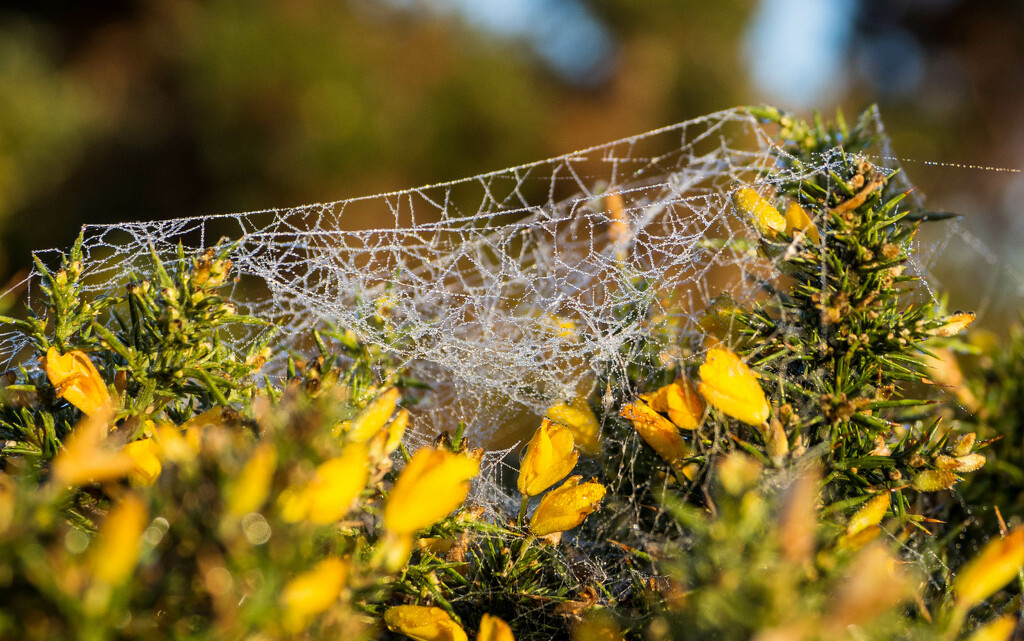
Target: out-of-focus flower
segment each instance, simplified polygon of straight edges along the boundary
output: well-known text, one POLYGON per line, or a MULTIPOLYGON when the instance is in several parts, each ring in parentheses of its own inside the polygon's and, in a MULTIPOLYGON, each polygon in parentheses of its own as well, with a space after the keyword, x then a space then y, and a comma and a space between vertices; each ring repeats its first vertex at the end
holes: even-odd
POLYGON ((63 450, 55 457, 52 468, 52 477, 55 483, 62 485, 83 485, 95 482, 104 482, 124 478, 134 469, 136 464, 132 457, 119 445, 107 441, 105 437, 108 421, 111 417, 109 410, 105 413, 99 413, 86 417, 76 425, 63 450))
POLYGON ((660 388, 652 394, 642 395, 642 399, 648 402, 655 411, 666 414, 673 423, 681 429, 692 430, 697 429, 704 412, 705 404, 688 379, 682 378, 660 388))
POLYGON ((479 462, 465 455, 429 448, 423 448, 416 452, 399 476, 389 494, 384 510, 385 527, 395 533, 411 533, 431 525, 451 513, 462 504, 469 492, 471 479, 479 472, 479 462))
POLYGON ((262 443, 257 446, 237 477, 230 486, 227 493, 227 513, 235 517, 240 517, 260 509, 268 495, 276 464, 276 455, 273 444, 267 443, 262 443))
POLYGON ((578 455, 574 448, 573 433, 565 426, 553 423, 545 418, 531 439, 521 462, 518 480, 518 489, 524 496, 536 496, 569 474, 577 463, 578 455))
POLYGON ((9 475, 0 470, 0 534, 3 534, 13 522, 16 508, 16 487, 14 479, 9 475))
POLYGON ((171 462, 181 465, 191 463, 199 452, 201 447, 202 427, 193 427, 184 431, 180 428, 172 424, 164 424, 158 426, 154 429, 155 437, 159 445, 161 459, 166 462, 171 462))
POLYGON ((718 464, 718 474, 719 480, 726 491, 734 496, 739 496, 757 484, 763 474, 763 466, 756 460, 740 452, 732 452, 721 458, 718 464))
POLYGON ((545 415, 551 421, 568 427, 572 433, 576 446, 584 453, 593 456, 597 455, 601 452, 600 433, 600 425, 597 418, 584 397, 576 397, 571 403, 560 402, 553 405, 548 409, 545 415))
POLYGON ((629 231, 628 217, 624 207, 623 199, 621 195, 618 191, 612 190, 604 195, 604 203, 610 220, 607 232, 610 240, 614 243, 620 243, 628 239, 629 231))
POLYGON ((789 236, 793 237, 796 231, 800 231, 804 232, 809 240, 815 244, 820 243, 820 236, 813 222, 803 208, 797 202, 790 202, 786 208, 785 217, 785 233, 789 236))
POLYGON ((988 622, 976 629, 965 641, 1010 641, 1020 619, 1018 614, 1008 614, 988 622))
POLYGON ((968 609, 984 601, 997 591, 1016 577, 1024 567, 1024 525, 1011 530, 1005 537, 990 540, 979 554, 961 568, 953 583, 958 608, 968 609))
POLYGON ((891 503, 891 499, 888 492, 883 492, 868 500, 860 509, 851 516, 847 524, 846 532, 848 536, 852 536, 871 526, 876 525, 882 520, 887 512, 891 503))
POLYGON ((586 613, 582 619, 574 627, 572 631, 572 641, 623 641, 624 637, 619 626, 611 617, 599 610, 592 609, 586 613))
POLYGON ((142 500, 134 494, 127 494, 110 511, 100 526, 96 539, 90 548, 89 565, 94 580, 112 587, 120 586, 132 574, 139 559, 141 537, 146 525, 147 517, 147 510, 142 500))
POLYGON ((442 609, 435 607, 408 605, 402 605, 389 608, 384 615, 384 621, 390 631, 404 634, 418 641, 467 641, 468 637, 463 629, 442 609))
POLYGON ((754 426, 759 426, 767 420, 770 414, 770 408, 763 390, 758 382, 760 376, 743 363, 738 356, 726 348, 716 347, 709 350, 705 363, 700 366, 699 371, 702 381, 697 385, 701 395, 715 407, 727 415, 754 426))
POLYGON ((403 437, 409 421, 409 414, 408 410, 402 409, 388 425, 387 430, 387 438, 384 447, 384 456, 388 455, 397 449, 403 437))
POLYGON ((63 355, 58 354, 56 348, 50 347, 45 357, 44 367, 50 382, 54 387, 59 398, 63 398, 87 415, 94 415, 110 405, 111 401, 108 390, 100 375, 87 355, 80 351, 74 350, 63 355))
POLYGON ((400 393, 396 388, 390 388, 373 400, 351 420, 348 430, 348 437, 350 441, 359 442, 366 442, 384 427, 395 409, 400 393))
POLYGON ((481 619, 477 636, 475 641, 515 641, 512 631, 508 624, 500 618, 489 614, 484 614, 481 619))
MULTIPOLYGON (((979 409, 978 401, 967 385, 955 354, 952 350, 944 348, 933 348, 930 354, 921 354, 921 359, 927 368, 928 377, 924 382, 941 386, 954 396, 967 410, 973 413, 979 409)), ((969 446, 965 454, 970 452, 969 446)))
POLYGON ((286 584, 281 594, 281 602, 284 609, 284 623, 289 630, 295 632, 305 628, 312 618, 330 608, 338 599, 344 586, 348 572, 348 565, 344 560, 334 557, 329 557, 319 562, 315 568, 296 577, 286 584))
POLYGON ((737 209, 755 226, 759 233, 773 239, 779 232, 786 231, 786 220, 773 205, 754 190, 748 187, 738 189, 733 193, 732 200, 737 209))
POLYGON ((354 499, 365 486, 368 476, 368 450, 364 443, 353 442, 346 445, 341 455, 325 462, 318 466, 311 481, 300 489, 288 489, 280 495, 281 515, 286 521, 295 522, 304 520, 323 525, 334 523, 347 514, 354 499))
POLYGON ((874 618, 914 596, 913 583, 900 562, 883 545, 873 545, 859 553, 852 565, 851 572, 838 587, 831 611, 825 616, 825 624, 833 630, 845 632, 850 626, 864 625, 874 618))
POLYGON ((788 561, 796 563, 807 563, 812 562, 816 545, 816 532, 819 521, 816 504, 820 488, 820 470, 815 467, 803 470, 786 491, 778 526, 779 541, 783 556, 788 561))
POLYGON ((376 548, 373 562, 375 566, 382 567, 387 571, 393 573, 399 572, 408 564, 414 545, 414 538, 412 533, 398 533, 388 530, 384 534, 376 548))
POLYGON ((579 483, 583 476, 572 476, 560 487, 545 494, 530 520, 530 529, 537 537, 572 529, 580 525, 589 514, 596 510, 606 491, 605 486, 595 482, 579 483))
POLYGON ((641 400, 624 405, 620 412, 621 416, 631 421, 638 434, 665 460, 670 463, 690 456, 689 449, 673 423, 663 417, 641 400))
POLYGON ((134 464, 130 472, 130 478, 133 484, 147 486, 153 484, 159 476, 162 470, 162 465, 159 457, 160 447, 153 438, 145 438, 127 444, 124 450, 132 460, 134 464))

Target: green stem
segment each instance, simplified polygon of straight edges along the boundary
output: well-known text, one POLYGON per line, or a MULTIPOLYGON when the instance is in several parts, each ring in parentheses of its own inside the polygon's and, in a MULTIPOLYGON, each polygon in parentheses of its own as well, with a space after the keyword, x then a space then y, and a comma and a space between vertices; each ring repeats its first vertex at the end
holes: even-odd
POLYGON ((517 518, 517 525, 521 527, 523 525, 526 515, 528 507, 529 498, 527 495, 523 495, 521 504, 517 518))

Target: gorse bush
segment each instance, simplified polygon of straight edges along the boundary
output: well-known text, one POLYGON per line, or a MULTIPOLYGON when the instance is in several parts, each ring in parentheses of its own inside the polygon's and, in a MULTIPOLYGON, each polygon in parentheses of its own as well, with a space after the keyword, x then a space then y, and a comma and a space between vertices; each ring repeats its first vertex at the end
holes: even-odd
MULTIPOLYGON (((44 303, 22 319, 3 318, 25 338, 21 365, 6 373, 0 416, 0 637, 15 639, 271 639, 275 638, 554 639, 1007 639, 1018 626, 1024 547, 1021 500, 1024 474, 1019 428, 1024 342, 1018 330, 1006 349, 982 335, 962 337, 974 315, 947 312, 922 293, 909 265, 916 229, 935 215, 914 208, 888 171, 867 160, 873 140, 866 122, 804 123, 771 108, 750 111, 778 128, 776 164, 762 168, 766 182, 733 185, 729 202, 750 226, 755 241, 703 239, 723 251, 760 252, 775 271, 757 275, 759 296, 742 305, 723 295, 702 313, 700 336, 674 330, 670 319, 639 302, 615 312, 645 318, 651 332, 626 346, 628 384, 610 384, 617 372, 597 372, 594 394, 553 404, 538 424, 512 473, 501 475, 463 429, 413 449, 417 404, 424 391, 447 382, 413 379, 388 345, 367 343, 343 327, 312 332, 312 354, 278 353, 271 319, 239 314, 226 292, 233 279, 230 243, 166 263, 153 252, 150 276, 135 276, 122 291, 89 296, 79 244, 55 269, 37 263, 44 303), (261 337, 241 349, 231 336, 253 326, 261 337), (285 363, 282 377, 262 376, 267 362, 285 363)), ((384 305, 371 321, 386 332, 392 321, 384 305)), ((657 285, 636 278, 638 292, 657 285)))

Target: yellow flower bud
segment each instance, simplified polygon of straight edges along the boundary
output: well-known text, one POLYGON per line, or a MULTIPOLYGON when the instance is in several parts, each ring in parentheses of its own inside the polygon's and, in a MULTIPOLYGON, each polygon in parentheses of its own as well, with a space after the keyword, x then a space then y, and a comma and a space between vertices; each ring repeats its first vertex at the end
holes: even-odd
POLYGON ((512 631, 508 624, 500 618, 489 614, 484 614, 481 619, 477 636, 475 641, 515 641, 512 631))
POLYGON ((944 319, 945 323, 929 332, 933 335, 941 337, 949 337, 957 334, 964 330, 975 320, 976 316, 975 312, 958 312, 944 319))
POLYGON ((883 492, 868 500, 859 510, 852 515, 848 522, 846 531, 848 536, 852 536, 871 526, 876 525, 883 519, 889 508, 891 503, 891 499, 888 492, 883 492))
POLYGON ((697 385, 701 395, 715 407, 727 415, 754 426, 759 426, 767 420, 770 414, 770 408, 763 390, 758 382, 760 376, 743 363, 737 355, 724 347, 715 347, 709 350, 705 363, 700 366, 699 371, 702 381, 697 385))
POLYGON ((388 497, 384 510, 384 520, 386 528, 397 533, 410 533, 429 526, 448 515, 460 506, 468 494, 470 487, 469 480, 479 472, 479 462, 467 456, 448 451, 424 448, 417 451, 398 477, 388 497))
POLYGON ((705 404, 689 380, 682 378, 668 385, 662 387, 649 396, 642 396, 656 412, 667 414, 670 420, 681 429, 692 430, 697 429, 705 409, 705 404))
POLYGON ((958 608, 970 608, 982 602, 1016 577, 1024 567, 1024 527, 1017 527, 1004 537, 989 541, 979 554, 961 568, 953 582, 958 608))
POLYGON ((670 463, 686 458, 690 455, 689 449, 673 423, 663 417, 642 401, 638 400, 633 403, 626 404, 620 412, 621 416, 631 421, 638 434, 665 460, 670 463))
POLYGON ((110 396, 106 386, 95 367, 87 355, 80 351, 75 350, 60 356, 55 347, 50 347, 45 357, 44 367, 50 382, 54 387, 58 398, 63 398, 87 415, 96 414, 111 404, 110 396))
POLYGON ((296 632, 306 627, 311 619, 331 607, 338 599, 345 585, 348 569, 346 562, 335 557, 329 557, 319 562, 314 569, 297 576, 286 584, 280 596, 284 611, 284 622, 287 629, 296 632))
POLYGON ((133 461, 133 467, 130 472, 130 478, 133 484, 146 486, 151 485, 155 482, 162 470, 162 466, 159 456, 160 449, 157 443, 151 437, 132 442, 126 445, 124 450, 133 461))
POLYGON ((912 484, 915 489, 924 492, 934 492, 947 489, 953 486, 959 479, 953 472, 945 470, 924 470, 916 474, 912 480, 912 484))
POLYGON ((254 451, 236 479, 230 486, 227 493, 227 513, 235 517, 240 517, 260 509, 268 496, 276 464, 276 455, 273 444, 267 443, 261 443, 254 451))
POLYGON ((527 446, 525 453, 520 465, 520 473, 518 479, 518 489, 524 496, 536 496, 558 481, 564 478, 572 471, 578 461, 578 453, 574 449, 573 433, 565 426, 553 423, 545 418, 527 446))
POLYGON ((942 470, 948 470, 965 473, 975 471, 983 467, 986 461, 986 457, 982 454, 978 453, 974 453, 959 457, 954 457, 943 454, 938 455, 932 460, 936 467, 942 470))
POLYGON ((141 537, 146 525, 147 517, 147 509, 141 499, 133 494, 128 494, 112 509, 100 526, 99 531, 89 553, 89 564, 94 580, 115 588, 122 584, 132 575, 139 558, 141 537))
POLYGON ((734 205, 755 226, 759 233, 773 239, 778 233, 786 230, 786 220, 773 205, 754 190, 748 187, 744 187, 734 192, 732 198, 734 205))
POLYGON ((580 525, 587 515, 596 510, 606 491, 604 486, 595 482, 579 483, 581 476, 572 476, 562 486, 545 494, 530 520, 530 529, 537 537, 572 529, 580 525))
POLYGON ((796 231, 800 231, 804 232, 809 240, 815 244, 820 243, 820 236, 813 222, 802 207, 794 201, 788 204, 785 214, 785 233, 789 236, 794 236, 796 231))
POLYGON ((578 397, 568 404, 562 402, 552 405, 547 411, 545 415, 551 421, 568 427, 572 433, 576 446, 584 453, 595 457, 601 452, 600 433, 600 425, 597 418, 584 397, 578 397))
POLYGON ((399 391, 394 388, 390 388, 372 401, 351 421, 348 431, 348 437, 350 441, 359 442, 365 442, 375 435, 378 431, 384 427, 394 410, 399 396, 399 391))
POLYGON ((408 605, 390 607, 384 614, 385 623, 390 631, 404 634, 418 641, 467 641, 467 636, 464 630, 442 609, 435 607, 408 605))
POLYGON ((316 524, 325 525, 336 522, 347 514, 355 497, 364 489, 368 476, 368 453, 366 444, 353 442, 347 445, 340 456, 325 462, 317 467, 313 479, 300 490, 287 490, 279 497, 282 518, 291 522, 306 520, 316 524))
POLYGON ((970 432, 959 436, 954 442, 952 449, 953 455, 957 457, 963 457, 970 454, 975 443, 977 434, 974 432, 970 432))

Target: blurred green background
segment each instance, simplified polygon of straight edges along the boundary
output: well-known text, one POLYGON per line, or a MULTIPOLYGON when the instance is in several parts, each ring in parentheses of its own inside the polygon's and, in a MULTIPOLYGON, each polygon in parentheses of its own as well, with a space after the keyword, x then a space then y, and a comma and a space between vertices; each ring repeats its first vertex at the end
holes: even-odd
MULTIPOLYGON (((998 267, 1020 267, 1018 245, 1024 237, 1024 178, 1020 173, 944 166, 936 163, 1024 168, 1024 3, 1001 0, 281 0, 121 0, 97 3, 24 1, 0 8, 0 283, 30 265, 30 250, 69 246, 82 224, 226 213, 333 200, 449 180, 561 154, 740 104, 772 103, 806 116, 815 108, 829 114, 841 106, 850 115, 877 101, 898 156, 933 208, 964 213, 967 233, 994 250, 998 267)), ((946 286, 978 296, 977 282, 993 269, 962 235, 952 238, 936 268, 946 286)), ((985 307, 1006 297, 988 291, 985 307)))

